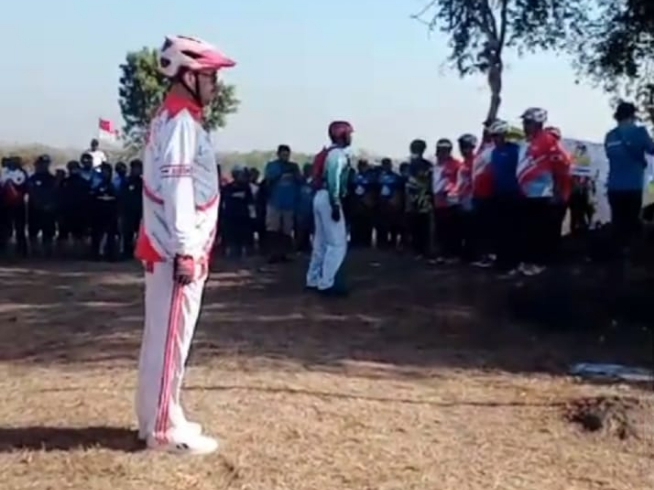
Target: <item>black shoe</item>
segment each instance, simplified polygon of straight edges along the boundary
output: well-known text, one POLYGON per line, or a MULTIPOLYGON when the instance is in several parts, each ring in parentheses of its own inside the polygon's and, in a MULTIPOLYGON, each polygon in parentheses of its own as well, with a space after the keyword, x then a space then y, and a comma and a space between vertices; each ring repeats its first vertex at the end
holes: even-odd
POLYGON ((317 290, 320 294, 326 297, 337 297, 341 298, 349 296, 349 292, 346 288, 335 286, 331 286, 333 287, 323 290, 317 290))

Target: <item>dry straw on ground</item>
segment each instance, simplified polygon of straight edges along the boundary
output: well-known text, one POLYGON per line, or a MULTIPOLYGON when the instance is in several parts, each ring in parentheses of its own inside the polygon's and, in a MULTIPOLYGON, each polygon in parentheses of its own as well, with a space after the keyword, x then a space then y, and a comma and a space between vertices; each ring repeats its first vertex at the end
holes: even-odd
MULTIPOLYGON (((220 455, 197 459, 168 457, 140 451, 135 439, 132 406, 141 317, 140 282, 136 267, 73 264, 1 268, 0 317, 0 389, 5 396, 0 404, 0 471, 3 490, 41 489, 120 490, 172 489, 325 490, 457 490, 478 489, 563 490, 580 489, 645 490, 654 487, 654 437, 641 417, 653 416, 648 389, 586 385, 560 375, 558 370, 577 355, 606 355, 606 344, 581 349, 570 333, 540 334, 496 314, 516 292, 494 286, 490 279, 424 270, 411 271, 411 286, 407 286, 405 262, 389 260, 372 269, 361 258, 349 276, 360 292, 348 301, 325 303, 301 291, 301 266, 277 273, 256 273, 254 268, 223 270, 212 277, 189 371, 185 400, 190 417, 204 423, 207 432, 221 436, 225 447, 220 455), (589 432, 574 422, 574 413, 597 406, 618 406, 625 397, 630 399, 615 420, 629 420, 637 434, 621 438, 612 430, 589 432)), ((611 353, 639 359, 646 355, 639 340, 633 349, 611 353)))

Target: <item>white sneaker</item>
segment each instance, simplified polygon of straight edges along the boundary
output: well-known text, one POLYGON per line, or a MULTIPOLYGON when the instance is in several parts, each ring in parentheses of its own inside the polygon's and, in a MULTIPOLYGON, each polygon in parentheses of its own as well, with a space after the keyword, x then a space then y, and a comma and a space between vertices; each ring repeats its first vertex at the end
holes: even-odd
POLYGON ((545 267, 536 265, 534 264, 526 264, 521 270, 522 274, 526 276, 531 277, 538 275, 544 272, 545 271, 545 267))
MULTIPOLYGON (((199 423, 191 422, 186 422, 185 430, 189 435, 194 436, 202 434, 202 427, 199 423)), ((144 429, 139 429, 138 438, 141 441, 146 441, 147 435, 144 429)))
POLYGON ((219 445, 217 440, 201 434, 193 435, 186 434, 182 437, 176 437, 169 442, 165 443, 160 442, 153 438, 148 437, 147 444, 149 450, 158 451, 181 455, 204 455, 212 453, 218 450, 219 445))
POLYGON ((483 258, 479 260, 472 263, 472 266, 480 268, 489 268, 493 266, 493 262, 489 259, 487 258, 483 258))
POLYGON ((519 268, 514 268, 512 269, 502 273, 500 273, 498 277, 501 279, 508 279, 516 277, 520 272, 519 268))

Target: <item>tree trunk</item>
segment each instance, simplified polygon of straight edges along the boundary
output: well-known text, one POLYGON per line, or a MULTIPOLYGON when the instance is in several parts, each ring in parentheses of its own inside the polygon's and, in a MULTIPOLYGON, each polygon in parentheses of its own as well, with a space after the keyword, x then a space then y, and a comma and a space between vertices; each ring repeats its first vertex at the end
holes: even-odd
POLYGON ((487 79, 491 95, 489 108, 486 121, 493 121, 497 119, 502 100, 501 98, 502 86, 503 63, 500 58, 495 58, 489 67, 487 79))

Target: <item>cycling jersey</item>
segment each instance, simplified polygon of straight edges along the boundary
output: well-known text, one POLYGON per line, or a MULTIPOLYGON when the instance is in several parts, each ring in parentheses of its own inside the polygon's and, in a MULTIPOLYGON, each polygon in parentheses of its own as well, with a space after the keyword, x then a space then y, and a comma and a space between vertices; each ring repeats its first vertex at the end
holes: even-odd
POLYGON ((177 255, 186 255, 198 260, 206 259, 212 247, 216 230, 220 197, 217 165, 209 135, 201 125, 202 110, 192 102, 169 94, 160 111, 151 124, 144 157, 143 190, 144 196, 143 221, 136 252, 137 258, 147 262, 160 262, 172 260, 177 255))
POLYGON ((519 161, 517 168, 517 177, 523 194, 529 198, 550 197, 568 198, 570 192, 570 170, 571 164, 569 155, 563 148, 558 140, 549 131, 540 131, 527 141, 521 149, 519 161))

